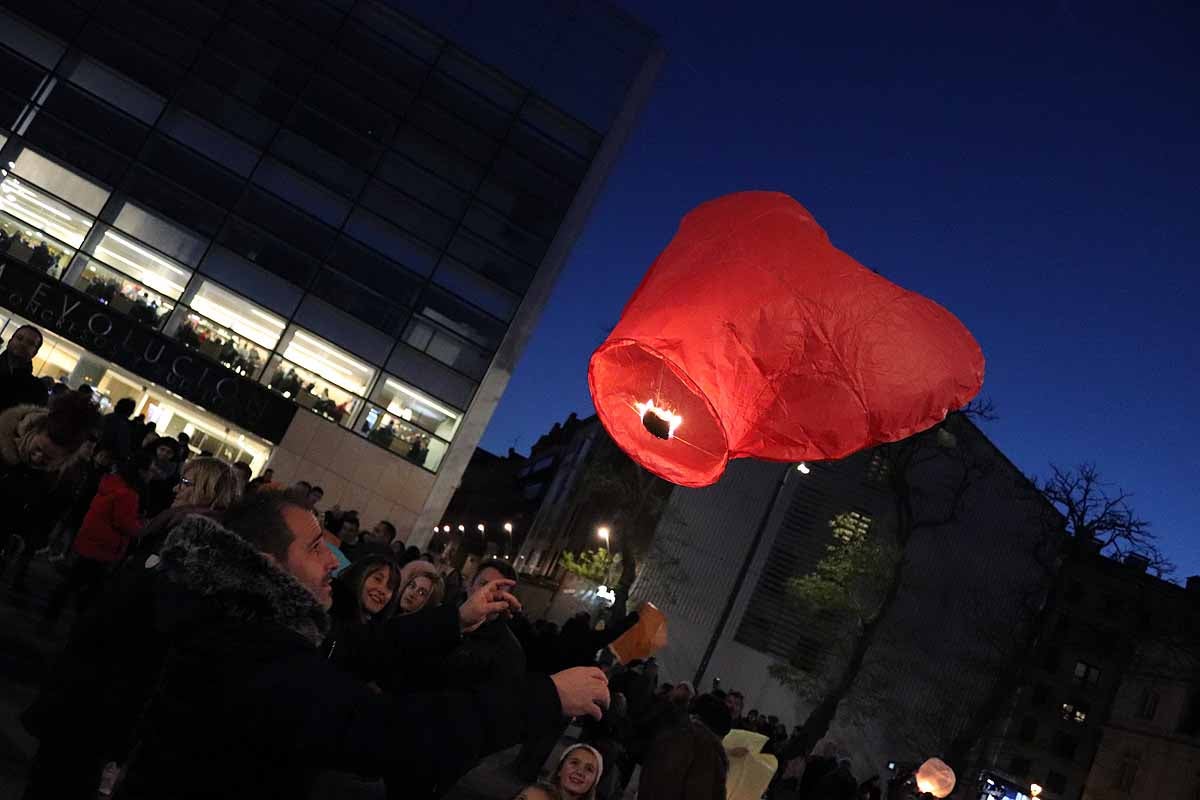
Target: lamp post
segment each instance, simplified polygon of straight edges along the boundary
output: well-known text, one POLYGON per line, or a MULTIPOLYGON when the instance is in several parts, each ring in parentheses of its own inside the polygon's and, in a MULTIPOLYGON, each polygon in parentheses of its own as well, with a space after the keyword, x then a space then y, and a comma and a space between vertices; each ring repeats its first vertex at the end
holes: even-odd
POLYGON ((1035 800, 1039 797, 1043 789, 1041 785, 1037 783, 1031 783, 1030 788, 1030 796, 1035 800))
POLYGON ((507 522, 503 524, 503 529, 507 535, 506 551, 507 553, 506 558, 510 555, 515 555, 513 544, 513 534, 514 528, 512 522, 507 522))

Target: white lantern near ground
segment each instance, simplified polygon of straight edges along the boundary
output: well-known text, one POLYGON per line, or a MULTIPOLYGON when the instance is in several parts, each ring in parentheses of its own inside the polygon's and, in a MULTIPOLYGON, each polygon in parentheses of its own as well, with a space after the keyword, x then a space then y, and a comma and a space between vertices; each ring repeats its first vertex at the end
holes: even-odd
POLYGON ((915 775, 917 786, 920 792, 931 795, 937 798, 945 798, 953 791, 956 781, 956 777, 952 768, 939 758, 930 758, 923 763, 915 775))

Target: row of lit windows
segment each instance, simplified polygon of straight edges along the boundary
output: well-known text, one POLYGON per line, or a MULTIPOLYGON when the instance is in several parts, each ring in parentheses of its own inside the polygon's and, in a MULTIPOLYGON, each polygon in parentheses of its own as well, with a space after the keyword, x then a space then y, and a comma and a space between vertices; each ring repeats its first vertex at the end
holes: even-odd
MULTIPOLYGON (((32 237, 45 239, 45 248, 30 257, 45 271, 61 277, 88 235, 94 239, 75 262, 87 267, 70 275, 70 282, 100 296, 142 297, 154 313, 140 307, 139 319, 160 328, 181 296, 194 268, 233 284, 255 273, 256 267, 224 244, 209 247, 208 241, 127 201, 113 204, 120 210, 106 212, 106 223, 97 224, 97 217, 111 193, 26 147, 13 147, 8 151, 16 154, 0 184, 0 220, 11 229, 24 224, 32 237), (45 189, 49 188, 71 199, 71 205, 45 189)), ((474 382, 486 372, 492 352, 503 335, 504 327, 456 299, 457 294, 430 287, 423 293, 418 315, 397 317, 396 329, 404 343, 463 374, 466 378, 447 381, 446 399, 461 406, 469 402, 474 382)), ((245 286, 242 291, 287 314, 296 305, 298 289, 245 286)), ((354 249, 348 244, 338 249, 339 257, 368 269, 371 261, 356 262, 354 249)), ((359 319, 355 306, 325 292, 327 298, 348 315, 359 319)))
POLYGON ((89 200, 93 213, 105 204, 105 195, 93 192, 98 188, 72 175, 27 148, 0 173, 0 253, 68 283, 118 311, 154 327, 247 377, 256 379, 304 407, 343 425, 431 470, 438 467, 462 414, 297 325, 194 271, 186 262, 173 260, 134 235, 134 231, 161 244, 176 244, 172 251, 186 258, 192 248, 187 233, 132 204, 124 204, 111 225, 95 225, 95 220, 28 181, 28 174, 51 177, 58 187, 72 189, 75 197, 89 200))
MULTIPOLYGON (((123 143, 147 141, 137 156, 156 173, 203 194, 217 205, 159 186, 161 181, 137 166, 125 174, 124 189, 175 215, 247 259, 317 293, 385 332, 398 336, 407 317, 399 308, 417 305, 427 320, 440 317, 442 337, 463 340, 463 353, 473 350, 480 356, 451 366, 478 378, 487 353, 495 349, 546 246, 544 241, 529 240, 504 217, 477 204, 463 216, 461 209, 444 209, 452 218, 412 198, 438 200, 437 177, 406 158, 390 154, 358 195, 361 205, 355 208, 318 182, 293 170, 294 165, 334 167, 327 177, 346 174, 326 153, 308 147, 306 138, 282 130, 272 147, 289 151, 259 159, 255 150, 251 181, 267 191, 244 187, 244 180, 202 157, 202 153, 228 166, 241 158, 223 144, 226 134, 193 115, 172 108, 159 120, 159 129, 184 147, 158 135, 125 135, 118 126, 99 124, 93 107, 72 116, 49 102, 74 90, 64 84, 39 91, 26 87, 42 104, 27 104, 16 112, 15 130, 77 163, 90 161, 73 147, 64 153, 62 131, 42 130, 58 113, 93 133, 106 130, 123 143), (426 280, 482 310, 475 311, 434 288, 421 292, 426 280), (232 205, 239 216, 255 220, 254 226, 227 217, 221 209, 232 205), (320 267, 322 260, 353 280, 348 281, 320 267), (385 181, 401 181, 403 191, 385 181), (344 235, 332 242, 340 225, 344 235), (454 232, 460 217, 464 227, 454 232), (371 250, 348 241, 348 236, 371 250)), ((480 196, 501 202, 484 183, 480 196)), ((520 217, 520 203, 508 206, 509 217, 520 217)), ((464 208, 469 196, 460 192, 455 201, 464 208)))
MULTIPOLYGON (((508 219, 477 204, 468 209, 440 264, 438 249, 411 237, 390 221, 399 217, 443 246, 468 196, 421 167, 414 158, 430 162, 453 179, 453 164, 436 154, 441 145, 414 128, 405 127, 405 156, 386 153, 371 181, 359 192, 363 206, 342 217, 344 233, 329 250, 321 225, 256 189, 247 190, 234 211, 259 223, 251 226, 214 208, 207 214, 200 199, 161 186, 160 174, 230 203, 240 185, 204 177, 182 163, 193 156, 153 134, 139 155, 158 175, 135 165, 125 176, 122 188, 217 238, 225 249, 302 285, 357 318, 404 339, 412 347, 476 380, 483 375, 513 313, 523 291, 546 244, 523 244, 523 232, 509 220, 522 217, 522 206, 489 178, 479 188, 479 197, 508 211, 508 219), (347 240, 346 235, 404 261, 412 272, 347 240), (409 194, 389 187, 399 182, 433 209, 412 201, 409 194), (390 303, 416 306, 420 316, 413 319, 390 303), (325 252, 325 262, 343 274, 331 272, 307 254, 325 252), (434 285, 423 289, 421 274, 431 274, 434 285), (435 233, 421 218, 443 227, 444 233, 435 233), (457 298, 465 298, 488 313, 473 310, 457 298), (378 281, 381 266, 391 280, 378 281), (266 226, 289 244, 257 227, 266 226), (526 266, 504 249, 526 258, 526 266)), ((25 26, 23 36, 11 29, 5 41, 41 64, 53 64, 70 79, 141 119, 158 119, 159 129, 189 148, 220 156, 223 164, 250 163, 221 144, 230 134, 173 105, 164 112, 159 96, 101 66, 86 55, 64 58, 47 36, 35 43, 36 33, 25 26)), ((278 159, 269 156, 254 169, 252 181, 320 216, 320 205, 337 196, 325 189, 331 179, 348 173, 345 164, 305 138, 284 129, 274 139, 278 159), (295 165, 322 166, 319 184, 292 171, 295 165)), ((23 90, 42 104, 32 110, 22 109, 21 129, 28 137, 54 116, 47 101, 73 91, 65 84, 40 93, 32 80, 23 90)), ((506 149, 496 157, 493 173, 512 185, 541 173, 532 164, 506 149)), ((201 81, 188 84, 197 105, 208 96, 208 109, 236 107, 227 97, 201 81)), ((95 126, 112 134, 108 146, 139 140, 114 125, 95 126)), ((572 187, 561 184, 553 191, 564 209, 572 187)), ((64 131, 55 128, 47 140, 60 145, 64 131)), ((239 134, 252 132, 253 125, 238 125, 239 134)), ((462 176, 464 187, 479 178, 462 176)), ((71 150, 71 161, 87 160, 71 150)), ((542 233, 551 235, 556 219, 542 233)))

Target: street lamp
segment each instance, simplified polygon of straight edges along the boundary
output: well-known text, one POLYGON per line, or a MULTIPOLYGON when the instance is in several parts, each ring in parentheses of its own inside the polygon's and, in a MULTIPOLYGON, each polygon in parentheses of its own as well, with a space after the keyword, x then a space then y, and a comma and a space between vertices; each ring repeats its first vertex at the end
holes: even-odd
POLYGON ((458 531, 462 533, 465 533, 465 525, 460 524, 458 527, 458 531))
POLYGON ((503 525, 503 527, 506 533, 511 534, 513 533, 513 527, 512 523, 508 522, 503 525))
POLYGON ((485 524, 481 523, 477 525, 477 530, 482 533, 485 532, 485 524))
POLYGON ((1036 783, 1031 783, 1030 788, 1030 794, 1032 798, 1037 799, 1042 792, 1043 788, 1040 784, 1036 783))
POLYGON ((597 528, 597 533, 599 537, 603 540, 606 547, 609 545, 610 533, 610 528, 602 526, 597 528))

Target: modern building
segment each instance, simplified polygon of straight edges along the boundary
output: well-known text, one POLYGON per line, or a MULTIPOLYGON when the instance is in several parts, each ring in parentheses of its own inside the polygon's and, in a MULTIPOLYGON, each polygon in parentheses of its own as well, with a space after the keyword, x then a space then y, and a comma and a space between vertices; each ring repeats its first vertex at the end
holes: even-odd
MULTIPOLYGON (((1031 609, 1048 591, 1052 577, 1041 561, 1048 541, 1054 541, 1055 516, 1021 474, 972 423, 953 417, 909 476, 923 528, 908 543, 902 580, 889 611, 883 616, 857 676, 829 728, 829 739, 851 758, 856 776, 886 775, 888 762, 919 763, 931 755, 944 755, 952 739, 970 728, 975 715, 1010 665, 1031 609), (958 463, 972 463, 970 480, 961 480, 958 463)), ((881 535, 888 542, 899 515, 887 460, 879 450, 869 450, 841 460, 803 465, 734 460, 717 484, 701 489, 675 489, 658 526, 655 552, 645 563, 632 590, 633 601, 653 601, 668 617, 668 646, 658 657, 664 681, 721 679, 721 687, 743 691, 747 707, 777 716, 788 725, 804 723, 820 694, 785 686, 771 672, 785 666, 805 671, 819 687, 837 678, 855 638, 843 621, 799 608, 788 595, 792 580, 812 573, 836 536, 881 535)))
POLYGON ((604 2, 472 4, 370 0, 5 0, 0 18, 0 337, 29 320, 46 332, 38 374, 93 385, 105 404, 128 395, 163 434, 188 431, 196 448, 275 469, 278 479, 308 479, 324 486, 327 501, 390 520, 424 541, 441 515, 501 395, 549 292, 651 87, 662 54, 652 33, 604 2))

